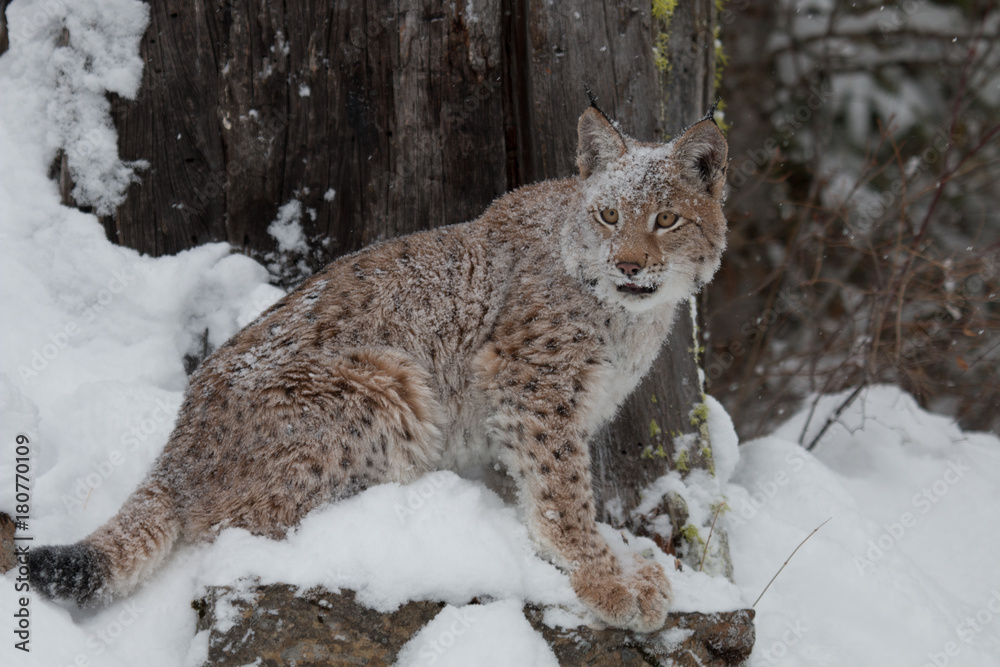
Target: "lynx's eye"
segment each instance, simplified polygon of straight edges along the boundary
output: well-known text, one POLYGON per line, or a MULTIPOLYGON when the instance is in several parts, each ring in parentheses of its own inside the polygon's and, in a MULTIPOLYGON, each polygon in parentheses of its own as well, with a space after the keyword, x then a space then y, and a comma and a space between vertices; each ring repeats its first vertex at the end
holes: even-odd
POLYGON ((657 230, 669 231, 678 228, 684 223, 684 219, 672 213, 663 211, 657 214, 655 218, 655 226, 657 230))
POLYGON ((615 225, 619 219, 619 214, 617 209, 609 208, 602 209, 599 214, 602 222, 609 225, 615 225))

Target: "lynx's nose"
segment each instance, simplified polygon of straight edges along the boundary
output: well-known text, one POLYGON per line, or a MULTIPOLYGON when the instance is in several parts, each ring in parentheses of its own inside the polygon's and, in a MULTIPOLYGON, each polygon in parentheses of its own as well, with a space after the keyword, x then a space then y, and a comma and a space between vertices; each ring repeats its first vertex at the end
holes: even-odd
POLYGON ((642 267, 638 264, 626 262, 621 262, 615 265, 626 277, 633 277, 641 271, 642 267))

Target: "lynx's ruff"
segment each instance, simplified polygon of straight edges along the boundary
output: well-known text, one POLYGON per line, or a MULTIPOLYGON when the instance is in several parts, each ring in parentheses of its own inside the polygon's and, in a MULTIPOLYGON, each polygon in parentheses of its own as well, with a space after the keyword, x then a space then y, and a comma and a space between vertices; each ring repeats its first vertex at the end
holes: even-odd
POLYGON ((33 548, 29 561, 31 582, 48 596, 74 598, 79 604, 102 603, 129 593, 164 560, 177 540, 210 540, 220 528, 233 526, 278 539, 314 507, 382 482, 408 482, 431 470, 499 459, 516 482, 532 534, 546 555, 568 571, 578 597, 608 624, 647 632, 663 626, 671 589, 662 568, 650 560, 620 564, 596 529, 587 439, 610 418, 652 363, 671 328, 676 306, 713 277, 724 249, 726 225, 722 210, 727 146, 712 120, 702 120, 668 145, 641 143, 624 136, 593 106, 579 120, 578 177, 539 183, 502 196, 477 220, 391 240, 339 259, 296 289, 211 355, 193 374, 172 435, 152 470, 116 516, 77 545, 33 548))

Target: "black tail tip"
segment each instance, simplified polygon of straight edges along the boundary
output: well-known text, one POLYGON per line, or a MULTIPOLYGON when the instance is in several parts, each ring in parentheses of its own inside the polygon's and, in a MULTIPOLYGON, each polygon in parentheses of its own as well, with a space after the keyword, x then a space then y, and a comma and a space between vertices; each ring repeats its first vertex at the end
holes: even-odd
POLYGON ((73 599, 79 606, 93 606, 110 602, 109 577, 110 570, 105 556, 90 544, 78 543, 73 545, 38 547, 32 548, 28 555, 28 578, 32 589, 49 598, 73 599))

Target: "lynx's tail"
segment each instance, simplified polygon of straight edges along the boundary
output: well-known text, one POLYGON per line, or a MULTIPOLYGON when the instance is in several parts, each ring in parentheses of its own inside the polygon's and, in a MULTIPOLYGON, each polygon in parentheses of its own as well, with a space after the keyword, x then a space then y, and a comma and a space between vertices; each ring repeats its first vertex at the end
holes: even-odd
POLYGON ((166 558, 179 535, 181 525, 172 491, 160 481, 147 478, 128 499, 117 515, 85 539, 72 545, 31 548, 28 557, 30 586, 47 597, 73 599, 81 606, 104 604, 129 593, 166 558))

